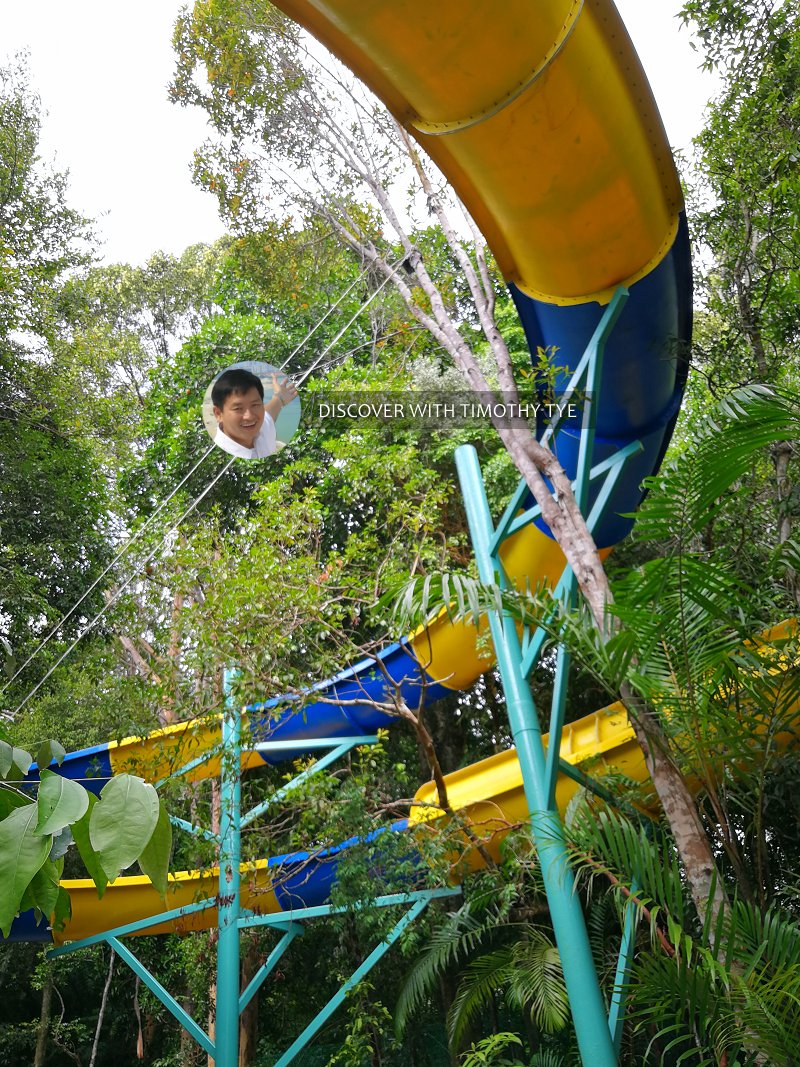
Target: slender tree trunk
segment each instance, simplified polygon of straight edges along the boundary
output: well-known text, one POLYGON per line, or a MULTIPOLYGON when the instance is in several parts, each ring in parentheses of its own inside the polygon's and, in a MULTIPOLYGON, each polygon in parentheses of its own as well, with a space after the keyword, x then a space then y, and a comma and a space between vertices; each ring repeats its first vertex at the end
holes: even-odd
MULTIPOLYGON (((181 1067, 196 1067, 201 1050, 187 1031, 181 1027, 180 1032, 179 1060, 181 1067)), ((182 1005, 189 1015, 194 1019, 195 1011, 195 1003, 192 994, 187 994, 182 999, 182 1005)))
POLYGON ((52 1008, 53 985, 52 972, 52 964, 48 964, 45 981, 42 991, 42 1001, 35 1053, 34 1063, 33 1067, 44 1067, 49 1037, 52 1008))
MULTIPOLYGON (((172 691, 176 694, 180 683, 181 640, 181 631, 180 620, 185 601, 184 592, 178 591, 174 594, 173 601, 168 657, 173 683, 172 691)), ((166 698, 159 712, 159 718, 163 725, 175 721, 175 696, 166 698)))
POLYGON ((669 754, 668 742, 656 713, 644 705, 628 684, 624 683, 621 688, 621 697, 629 712, 631 722, 638 741, 644 753, 651 779, 669 824, 686 873, 691 895, 701 921, 705 920, 710 909, 712 924, 726 904, 724 888, 719 878, 710 842, 685 779, 669 754))
POLYGON ((112 948, 106 980, 104 986, 102 996, 89 1063, 89 1067, 95 1067, 96 1060, 99 1047, 100 1037, 105 1014, 113 975, 116 954, 112 948))
POLYGON ((144 1059, 144 1052, 145 1044, 142 1020, 141 1006, 139 1000, 140 977, 137 975, 135 980, 133 1006, 134 1013, 137 1024, 136 1053, 136 1058, 140 1061, 144 1059))
MULTIPOLYGON (((258 1039, 258 997, 256 994, 240 1017, 239 1060, 239 1067, 249 1067, 256 1055, 258 1039)), ((251 931, 246 949, 242 957, 241 972, 241 985, 244 990, 256 973, 261 963, 261 955, 258 936, 255 932, 251 931)))
MULTIPOLYGON (((789 463, 793 455, 793 444, 789 441, 776 442, 772 449, 772 458, 775 472, 776 492, 776 505, 778 525, 778 544, 783 545, 791 538, 793 530, 793 518, 789 505, 793 487, 789 474, 789 463)), ((787 567, 785 575, 785 583, 796 602, 800 603, 800 584, 797 573, 793 568, 787 567)))

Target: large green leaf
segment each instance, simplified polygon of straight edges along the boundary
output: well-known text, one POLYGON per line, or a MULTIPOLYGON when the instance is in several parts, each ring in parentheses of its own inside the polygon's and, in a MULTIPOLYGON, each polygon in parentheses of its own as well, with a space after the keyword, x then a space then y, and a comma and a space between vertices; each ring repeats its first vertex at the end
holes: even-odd
POLYGON ((0 931, 7 936, 12 921, 17 913, 21 899, 33 878, 47 859, 51 844, 50 836, 36 835, 34 831, 38 814, 37 805, 28 805, 17 809, 0 823, 0 901, 0 931))
POLYGON ((98 897, 102 898, 108 883, 108 879, 102 867, 100 860, 91 843, 90 836, 90 823, 93 810, 98 802, 97 797, 89 793, 89 806, 82 819, 72 825, 72 834, 88 874, 96 886, 98 893, 98 897))
POLYGON ((27 773, 33 761, 32 756, 27 751, 13 746, 4 740, 0 740, 0 778, 19 778, 27 773))
POLYGON ((172 827, 165 807, 162 800, 159 806, 159 815, 157 825, 147 845, 139 858, 139 865, 143 873, 150 879, 162 898, 166 896, 167 888, 167 880, 172 842, 172 827))
POLYGON ((66 751, 60 743, 52 739, 48 739, 40 744, 36 753, 36 761, 40 771, 44 768, 48 768, 53 759, 60 767, 66 755, 66 751))
POLYGON ((57 834, 53 834, 52 844, 49 856, 49 860, 57 860, 63 857, 74 840, 70 827, 66 826, 57 834))
POLYGON ((40 773, 40 786, 38 798, 39 817, 35 832, 43 834, 53 834, 82 818, 89 806, 88 793, 81 785, 44 768, 40 773))
POLYGON ((60 884, 58 890, 58 894, 51 918, 52 926, 54 930, 62 930, 66 922, 71 916, 72 912, 71 907, 71 901, 69 895, 60 884))
POLYGON ((108 782, 101 792, 99 801, 93 808, 90 818, 90 838, 92 846, 97 853, 102 867, 110 882, 140 857, 154 832, 159 819, 159 798, 153 786, 136 776, 121 774, 108 782))
POLYGON ((0 820, 5 819, 10 812, 20 807, 35 804, 32 798, 27 797, 17 790, 13 788, 4 787, 0 782, 0 820))
POLYGON ((59 894, 59 881, 63 865, 47 860, 33 877, 29 887, 32 906, 36 908, 49 920, 56 908, 59 894))

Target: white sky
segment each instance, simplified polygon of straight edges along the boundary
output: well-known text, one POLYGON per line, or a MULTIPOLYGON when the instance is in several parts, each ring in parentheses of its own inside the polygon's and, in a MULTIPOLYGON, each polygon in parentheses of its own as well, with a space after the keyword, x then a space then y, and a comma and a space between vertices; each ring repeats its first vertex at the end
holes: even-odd
MULTIPOLYGON (((172 105, 165 90, 172 74, 171 31, 181 0, 140 0, 133 6, 106 0, 0 0, 0 62, 18 50, 29 49, 33 82, 46 110, 42 134, 42 155, 70 174, 71 204, 97 221, 97 230, 105 239, 105 261, 140 263, 156 250, 179 254, 190 243, 213 240, 223 233, 213 197, 191 186, 191 154, 207 135, 202 114, 172 105)), ((681 0, 616 0, 654 89, 673 147, 686 147, 701 125, 703 104, 713 91, 713 81, 698 71, 698 57, 690 48, 688 35, 675 18, 681 0)))

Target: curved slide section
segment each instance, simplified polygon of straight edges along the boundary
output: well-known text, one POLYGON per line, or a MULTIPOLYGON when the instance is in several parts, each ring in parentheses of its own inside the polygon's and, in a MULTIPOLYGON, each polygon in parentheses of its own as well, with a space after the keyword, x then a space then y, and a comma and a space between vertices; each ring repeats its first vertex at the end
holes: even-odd
MULTIPOLYGON (((635 439, 644 450, 626 467, 596 535, 601 548, 608 550, 628 532, 643 478, 657 470, 674 426, 686 378, 684 351, 691 333, 691 270, 679 182, 653 96, 612 0, 440 0, 435 4, 414 0, 281 0, 277 5, 316 35, 375 91, 442 169, 484 233, 510 287, 534 357, 543 346, 566 377, 577 364, 606 304, 619 286, 628 287, 629 297, 605 350, 594 458, 596 463, 635 439)), ((278 700, 248 708, 249 740, 296 741, 298 754, 308 738, 361 735, 393 721, 368 705, 339 707, 313 700, 315 694, 349 700, 382 697, 391 678, 411 704, 469 686, 492 662, 477 650, 475 627, 442 619, 382 651, 379 664, 367 659, 318 686, 299 708, 278 700)), ((97 746, 68 756, 60 772, 99 786, 113 773, 127 769, 155 781, 220 748, 219 719, 167 727, 150 737, 97 746)), ((458 773, 454 796, 517 821, 521 796, 512 755, 458 773)), ((556 583, 565 559, 542 522, 527 526, 505 544, 502 558, 509 578, 522 584, 556 583)), ((601 752, 610 765, 632 777, 629 760, 643 773, 640 756, 631 747, 630 729, 617 712, 596 714, 569 728, 595 740, 562 755, 577 762, 601 752)), ((83 913, 83 890, 75 885, 76 912, 70 938, 123 922, 122 902, 148 891, 135 879, 121 879, 83 913)), ((574 474, 580 427, 566 424, 552 444, 568 473, 574 474)), ((198 892, 198 876, 176 875, 174 894, 198 892)), ((218 773, 218 757, 197 764, 189 778, 218 773)), ((285 856, 257 867, 272 887, 270 869, 291 863, 285 856)), ((282 906, 279 888, 262 893, 267 907, 282 906)), ((250 750, 242 759, 245 767, 261 765, 264 756, 250 750)), ((327 874, 315 882, 306 869, 303 884, 326 887, 327 874)), ((330 874, 335 849, 319 866, 330 874)), ((156 896, 146 910, 163 908, 156 896)))
POLYGON ((630 286, 660 264, 675 240, 683 197, 658 110, 635 50, 611 0, 439 0, 435 3, 410 0, 364 4, 361 0, 281 0, 275 5, 314 34, 368 85, 441 168, 485 235, 505 277, 533 299, 561 305, 608 300, 618 285, 630 286))
MULTIPOLYGON (((692 313, 691 262, 680 185, 663 125, 638 57, 612 0, 442 0, 435 4, 409 0, 365 4, 357 0, 278 0, 277 6, 319 38, 370 87, 439 166, 481 228, 512 292, 534 360, 543 347, 566 385, 616 288, 626 287, 630 294, 606 347, 596 415, 595 464, 636 439, 644 446, 627 464, 595 533, 599 548, 608 550, 628 533, 633 521, 621 517, 639 506, 642 480, 658 468, 672 433, 685 386, 692 313)), ((473 630, 442 621, 408 640, 427 679, 455 690, 467 687, 488 664, 477 655, 473 630)), ((504 547, 507 577, 524 585, 558 580, 565 559, 541 520, 504 547)), ((576 471, 580 424, 567 424, 554 436, 553 449, 571 477, 576 471)))
MULTIPOLYGON (((101 901, 91 879, 63 880, 62 885, 69 892, 73 915, 63 930, 54 932, 46 922, 36 923, 33 911, 21 915, 12 926, 9 941, 34 941, 59 944, 88 937, 104 931, 215 897, 218 887, 219 869, 171 874, 166 898, 162 900, 148 878, 141 876, 120 877, 107 888, 101 901)), ((509 828, 523 820, 527 814, 521 771, 513 749, 446 776, 448 798, 453 807, 463 810, 478 837, 496 858, 499 854, 499 846, 509 828)), ((242 906, 259 913, 286 912, 327 902, 335 877, 340 856, 354 841, 313 853, 299 852, 242 866, 242 906)), ((638 781, 646 780, 644 760, 623 707, 617 703, 566 727, 560 751, 563 759, 576 766, 589 762, 595 775, 600 765, 638 781)), ((425 824, 440 816, 434 784, 428 783, 418 790, 409 820, 399 820, 386 829, 390 832, 420 831, 425 824)), ((217 926, 215 906, 169 922, 149 926, 145 933, 185 933, 217 926)), ((557 800, 562 813, 579 786, 563 773, 558 779, 557 800)), ((458 878, 481 860, 465 842, 464 855, 455 872, 458 878)))
MULTIPOLYGON (((72 916, 64 929, 54 932, 44 920, 37 925, 33 911, 21 915, 13 924, 8 940, 56 943, 81 939, 215 897, 218 888, 219 870, 205 870, 171 874, 167 896, 163 901, 145 876, 121 877, 109 885, 101 901, 90 879, 63 880, 72 902, 72 916)), ((468 822, 475 836, 497 860, 502 841, 510 829, 526 820, 528 813, 521 770, 514 748, 445 776, 448 802, 468 822)), ((358 841, 354 839, 329 848, 264 859, 241 867, 242 906, 260 914, 283 913, 328 902, 342 853, 358 841)), ((644 758, 623 705, 617 702, 564 727, 559 753, 564 762, 601 780, 604 774, 620 775, 634 783, 647 783, 648 775, 644 758)), ((435 785, 429 781, 418 790, 409 817, 374 833, 373 838, 384 832, 425 833, 425 826, 443 817, 435 785)), ((216 906, 200 911, 194 911, 178 919, 146 926, 146 933, 185 933, 217 926, 216 906)), ((453 857, 453 876, 457 880, 483 863, 473 841, 464 837, 459 855, 453 857)), ((774 627, 752 641, 752 648, 797 636, 798 622, 794 618, 774 627)), ((566 773, 557 777, 556 802, 562 815, 580 785, 566 773)), ((772 739, 781 749, 796 743, 800 702, 797 698, 792 708, 794 724, 772 739)), ((797 669, 797 662, 768 652, 770 668, 778 681, 784 671, 797 669)), ((770 719, 753 719, 753 732, 771 729, 770 719)))

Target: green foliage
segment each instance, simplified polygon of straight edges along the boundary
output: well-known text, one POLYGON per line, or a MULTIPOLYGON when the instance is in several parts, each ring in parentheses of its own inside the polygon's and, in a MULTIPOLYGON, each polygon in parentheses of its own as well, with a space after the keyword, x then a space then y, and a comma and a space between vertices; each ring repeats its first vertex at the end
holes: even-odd
POLYGON ((541 1035, 560 1032, 568 1023, 569 1011, 560 960, 549 929, 523 921, 515 921, 509 917, 509 906, 516 897, 514 892, 505 903, 501 897, 485 892, 468 901, 433 928, 424 948, 408 971, 395 1012, 395 1027, 402 1034, 413 1016, 418 1015, 443 977, 458 972, 457 987, 447 1014, 447 1027, 451 1048, 459 1050, 467 1036, 485 1016, 497 999, 502 998, 509 1009, 528 1019, 541 1035))
MULTIPOLYGON (((58 883, 63 869, 63 856, 74 841, 101 896, 107 883, 137 860, 162 895, 166 895, 171 838, 169 818, 153 787, 135 776, 123 774, 111 779, 101 790, 99 801, 82 786, 42 766, 36 798, 15 785, 33 764, 29 753, 0 740, 0 866, 4 874, 0 880, 0 930, 6 937, 15 915, 30 908, 59 925, 70 915, 69 899, 58 883)), ((58 763, 65 752, 56 741, 45 741, 39 752, 48 758, 55 752, 58 763)))
POLYGON ((54 380, 49 399, 66 431, 85 440, 95 456, 113 470, 130 464, 130 444, 140 432, 142 420, 148 408, 149 374, 160 362, 169 360, 178 346, 218 310, 213 295, 216 274, 228 247, 224 239, 213 246, 193 245, 179 257, 156 253, 142 266, 114 265, 94 268, 68 280, 61 299, 71 326, 67 334, 57 337, 52 346, 54 380))
POLYGON ((39 339, 51 339, 59 321, 58 293, 67 271, 87 261, 87 225, 80 215, 66 205, 66 176, 45 169, 39 160, 40 104, 31 87, 25 56, 19 56, 8 65, 0 67, 0 234, 0 353, 7 351, 13 334, 30 334, 39 339))
POLYGON ((159 823, 159 798, 153 786, 132 775, 122 774, 111 779, 101 791, 99 800, 91 812, 89 827, 89 836, 91 844, 109 881, 113 881, 122 869, 129 867, 143 853, 159 823))
POLYGON ((523 1042, 517 1034, 505 1031, 500 1031, 474 1043, 463 1055, 460 1060, 461 1067, 570 1067, 575 1061, 552 1049, 539 1049, 529 1058, 523 1058, 523 1042), (521 1052, 515 1052, 516 1047, 521 1052))
MULTIPOLYGON (((51 353, 69 326, 70 318, 62 298, 71 277, 88 262, 90 234, 84 220, 67 205, 66 176, 50 172, 39 160, 40 104, 30 84, 25 59, 19 58, 0 68, 0 397, 0 481, 4 487, 0 522, 0 622, 4 648, 20 666, 40 640, 86 589, 107 559, 106 521, 108 498, 106 481, 89 447, 63 412, 68 405, 51 353)), ((4 706, 14 708, 45 669, 48 657, 44 656, 19 681, 4 685, 4 706)), ((83 620, 77 614, 60 628, 55 645, 73 637, 83 620)), ((84 605, 90 612, 100 600, 99 592, 84 605)))
MULTIPOLYGON (((0 407, 0 475, 4 488, 3 508, 0 517, 3 627, 19 664, 23 661, 35 638, 70 608, 98 572, 107 552, 102 529, 107 496, 92 457, 82 443, 67 435, 48 409, 52 379, 47 367, 18 353, 9 354, 0 343, 0 380, 3 398, 0 407)), ((63 635, 74 633, 77 619, 69 620, 63 635)), ((87 610, 97 601, 89 599, 87 610)))
MULTIPOLYGON (((544 590, 520 593, 483 585, 464 575, 428 574, 395 595, 395 614, 408 626, 445 610, 454 618, 477 619, 488 610, 507 611, 529 626, 543 625, 554 640, 564 640, 611 697, 617 696, 623 682, 630 684, 661 723, 672 758, 700 791, 706 820, 727 886, 737 884, 740 897, 715 931, 701 930, 687 898, 686 876, 669 832, 651 832, 617 812, 589 810, 569 821, 575 858, 586 892, 595 897, 612 885, 620 923, 631 906, 646 920, 647 939, 642 945, 630 989, 639 1051, 696 1064, 718 1062, 723 1053, 747 1063, 754 1047, 769 1049, 770 1062, 785 1063, 796 1038, 794 924, 782 916, 774 965, 762 965, 762 926, 777 921, 768 908, 782 881, 781 864, 795 862, 776 850, 784 820, 773 808, 774 832, 765 824, 766 797, 779 748, 796 728, 800 689, 796 671, 797 641, 790 626, 752 644, 746 641, 780 616, 784 598, 765 573, 757 590, 743 581, 727 551, 705 551, 704 530, 737 505, 736 486, 768 443, 797 436, 797 398, 769 390, 750 388, 729 398, 690 445, 652 481, 637 524, 637 541, 660 554, 612 580, 617 630, 600 636, 586 611, 567 612, 544 590), (774 842, 771 857, 764 843, 765 834, 774 842)), ((546 947, 521 974, 518 941, 510 951, 493 951, 462 970, 450 1022, 463 1009, 468 1023, 482 999, 520 979, 530 998, 545 973, 546 947), (516 969, 506 974, 505 963, 513 959, 516 969)), ((403 1020, 424 1001, 432 977, 445 973, 460 938, 473 936, 468 924, 451 929, 446 924, 411 976, 397 1014, 403 1020)), ((607 967, 605 938, 596 939, 600 967, 607 967)))
POLYGON ((689 0, 682 6, 681 15, 684 22, 692 25, 702 44, 705 66, 709 68, 724 66, 732 61, 754 66, 762 57, 776 21, 780 21, 782 5, 771 0, 689 0))
POLYGON ((461 1067, 514 1067, 519 1064, 519 1060, 515 1058, 509 1059, 510 1049, 514 1046, 522 1047, 522 1041, 517 1035, 506 1032, 502 1032, 491 1035, 472 1045, 461 1059, 461 1067))
POLYGON ((694 433, 689 447, 647 482, 649 493, 637 515, 636 540, 662 541, 679 552, 690 548, 692 542, 728 502, 732 487, 751 467, 760 449, 798 433, 798 396, 763 386, 751 386, 734 391, 718 402, 716 409, 694 433))
MULTIPOLYGON (((543 625, 554 638, 566 638, 587 670, 612 694, 617 694, 624 680, 629 681, 649 705, 659 709, 674 737, 696 738, 694 753, 698 760, 712 738, 736 736, 732 728, 747 702, 735 694, 749 692, 769 736, 793 714, 796 684, 790 671, 777 679, 758 650, 742 642, 774 620, 776 607, 766 586, 755 590, 738 579, 728 553, 703 553, 699 535, 724 507, 736 506, 731 489, 765 443, 797 434, 797 398, 761 389, 742 390, 720 405, 719 417, 704 428, 692 446, 673 460, 651 484, 637 519, 636 541, 656 544, 663 554, 612 580, 614 603, 610 610, 622 625, 600 635, 583 609, 568 614, 543 591, 522 594, 476 583, 468 577, 443 574, 417 579, 395 598, 395 612, 405 626, 425 621, 443 609, 453 617, 477 618, 486 610, 509 610, 528 625, 543 625)), ((778 636, 776 648, 788 638, 778 636)))
POLYGON ((372 1061, 375 1050, 382 1039, 388 1039, 391 1048, 391 1017, 387 1009, 379 1000, 374 986, 369 981, 363 981, 348 995, 348 1025, 346 1034, 338 1052, 328 1060, 328 1067, 362 1067, 372 1061))
MULTIPOLYGON (((286 78, 285 47, 297 38, 297 28, 268 2, 261 0, 245 9, 235 0, 212 0, 182 14, 176 23, 173 39, 177 60, 176 76, 170 90, 172 99, 184 106, 193 105, 204 108, 217 126, 236 142, 251 131, 255 115, 261 110, 272 113, 292 83, 286 78), (264 49, 265 39, 274 45, 268 50, 264 49), (254 27, 260 27, 260 34, 253 33, 254 27), (233 103, 242 109, 238 114, 233 103), (196 77, 201 70, 204 78, 196 77)), ((242 170, 247 170, 248 160, 242 159, 239 164, 242 170)))
POLYGON ((686 888, 673 844, 662 830, 647 829, 616 812, 594 811, 585 804, 579 817, 570 825, 578 868, 585 879, 610 883, 621 924, 626 910, 634 907, 643 927, 628 990, 630 1020, 653 1062, 710 1065, 727 1056, 729 1062, 754 1063, 758 1053, 770 1064, 789 1064, 799 1036, 797 1005, 800 953, 800 926, 775 908, 764 909, 736 897, 720 914, 715 926, 699 927, 686 901, 686 888))
POLYGON ((98 892, 98 897, 102 898, 108 883, 108 878, 92 845, 90 835, 90 827, 92 812, 97 802, 97 797, 89 793, 89 804, 85 815, 71 827, 71 832, 81 858, 89 876, 93 880, 98 892))
POLYGON ((474 1022, 483 1017, 496 991, 504 991, 507 1003, 521 1011, 527 1011, 541 1032, 546 1034, 562 1030, 569 1021, 569 1005, 558 951, 549 932, 529 926, 511 946, 505 946, 471 961, 464 970, 451 1011, 449 1026, 452 1042, 457 1047, 474 1022))
POLYGON ((22 898, 47 859, 53 839, 35 833, 39 812, 34 804, 26 804, 13 811, 0 824, 0 854, 3 859, 3 877, 0 881, 0 931, 7 935, 12 920, 18 912, 22 898))
POLYGON ((162 898, 166 898, 167 890, 167 875, 172 849, 172 825, 163 802, 158 807, 158 819, 150 837, 142 850, 136 854, 141 870, 151 881, 162 898))
POLYGON ((53 834, 80 820, 89 808, 88 794, 82 786, 42 767, 40 774, 40 785, 38 795, 38 804, 39 814, 36 830, 37 834, 53 834))

